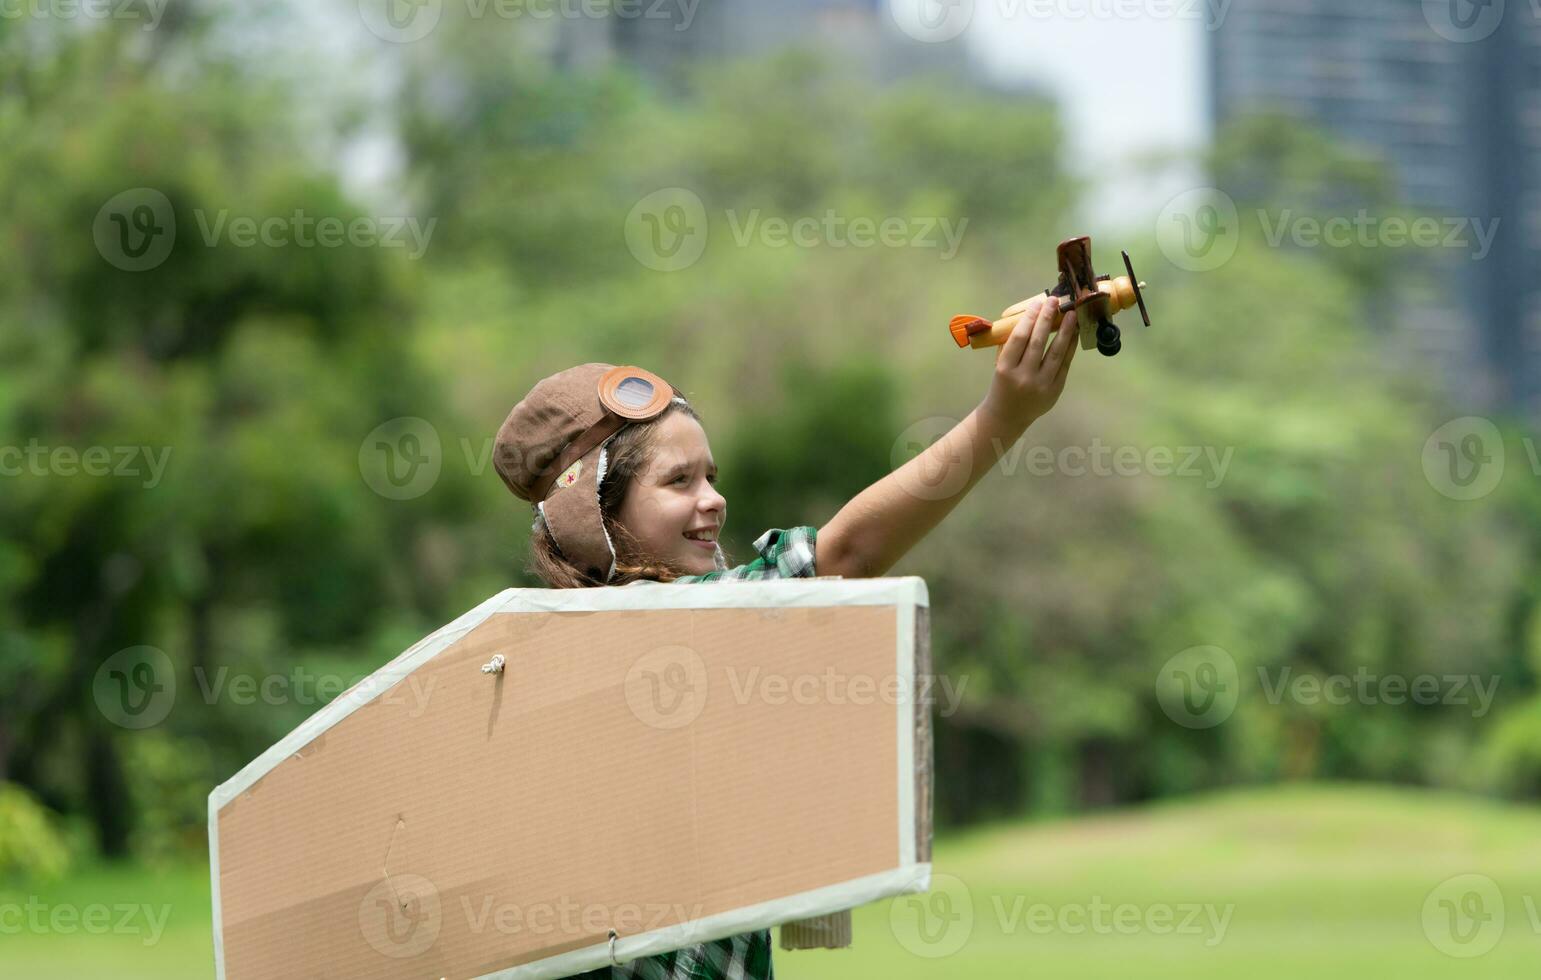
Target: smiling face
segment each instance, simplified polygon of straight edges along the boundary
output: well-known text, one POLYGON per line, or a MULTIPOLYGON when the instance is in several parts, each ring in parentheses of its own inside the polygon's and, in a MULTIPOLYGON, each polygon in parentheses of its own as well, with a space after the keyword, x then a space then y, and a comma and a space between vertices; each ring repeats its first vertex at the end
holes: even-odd
POLYGON ((709 573, 717 568, 718 536, 726 517, 726 500, 716 489, 717 471, 704 430, 698 421, 682 411, 671 411, 653 427, 651 459, 635 474, 616 517, 649 555, 673 561, 693 575, 709 573))

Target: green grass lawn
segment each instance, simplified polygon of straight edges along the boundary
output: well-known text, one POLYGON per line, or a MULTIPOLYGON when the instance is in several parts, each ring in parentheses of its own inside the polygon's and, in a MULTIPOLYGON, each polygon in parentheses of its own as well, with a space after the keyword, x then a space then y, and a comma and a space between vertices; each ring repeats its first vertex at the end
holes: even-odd
MULTIPOLYGON (((864 977, 1076 978, 1155 977, 1331 980, 1335 978, 1536 977, 1541 956, 1541 808, 1508 806, 1454 795, 1369 787, 1319 785, 1228 793, 1076 820, 999 824, 937 841, 933 894, 872 905, 855 913, 855 947, 841 951, 777 952, 776 969, 782 980, 864 977), (1483 875, 1497 888, 1479 901, 1470 894, 1487 882, 1442 884, 1457 875, 1483 875)), ((109 907, 114 928, 88 930, 66 918, 58 928, 16 930, 16 913, 0 916, 0 975, 29 978, 201 978, 212 974, 207 878, 202 868, 157 875, 130 868, 98 868, 36 893, 45 924, 55 908, 109 907)), ((28 899, 13 892, 0 895, 0 907, 28 899)))

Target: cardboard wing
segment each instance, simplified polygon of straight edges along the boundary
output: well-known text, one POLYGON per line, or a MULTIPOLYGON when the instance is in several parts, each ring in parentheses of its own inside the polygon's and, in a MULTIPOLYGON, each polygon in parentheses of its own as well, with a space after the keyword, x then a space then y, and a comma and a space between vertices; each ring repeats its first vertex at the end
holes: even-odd
POLYGON ((920 578, 806 579, 572 590, 509 589, 427 637, 331 703, 213 792, 209 804, 215 952, 220 978, 553 978, 828 913, 929 887, 931 826, 928 597, 920 578))

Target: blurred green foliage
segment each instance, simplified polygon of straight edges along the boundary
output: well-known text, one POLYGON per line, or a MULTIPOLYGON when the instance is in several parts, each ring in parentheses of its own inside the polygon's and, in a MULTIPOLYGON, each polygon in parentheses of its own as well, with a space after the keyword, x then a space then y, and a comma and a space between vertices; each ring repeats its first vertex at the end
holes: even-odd
POLYGON ((17 785, 0 782, 0 883, 51 882, 63 876, 70 868, 73 856, 69 839, 58 818, 39 803, 33 795, 17 785))
MULTIPOLYGON (((383 110, 405 153, 400 188, 435 233, 421 260, 384 248, 243 247, 201 237, 210 215, 363 217, 401 213, 346 187, 323 147, 347 134, 315 123, 314 92, 261 70, 219 40, 222 15, 193 6, 146 41, 130 28, 0 24, 0 237, 10 268, 0 280, 0 446, 148 447, 171 454, 159 482, 50 473, 4 477, 0 514, 0 776, 89 821, 104 852, 162 856, 202 848, 205 793, 326 701, 318 677, 349 684, 499 588, 538 584, 523 568, 530 512, 490 472, 490 439, 510 406, 542 376, 586 360, 645 364, 682 387, 704 417, 731 510, 726 545, 739 560, 764 528, 823 523, 853 494, 914 453, 909 431, 966 414, 986 391, 989 356, 956 352, 941 328, 953 312, 991 313, 1049 284, 1056 241, 1086 231, 1075 210, 1090 190, 1063 156, 1055 108, 1035 98, 967 90, 938 78, 878 89, 807 52, 699 68, 685 91, 665 96, 621 69, 571 76, 523 53, 522 27, 446 20, 430 40, 386 53, 398 69, 383 110), (740 231, 751 217, 819 218, 946 219, 964 230, 955 258, 934 247, 783 247, 740 231), (710 231, 702 258, 676 273, 650 270, 629 252, 622 229, 637 200, 662 187, 687 187, 704 202, 710 231), (91 232, 104 201, 143 186, 171 200, 180 235, 163 265, 133 274, 102 260, 91 232), (177 670, 175 709, 146 732, 113 725, 95 698, 103 662, 135 644, 165 650, 177 670), (368 433, 404 416, 423 420, 438 437, 440 472, 430 491, 404 500, 374 492, 359 464, 368 433), (235 678, 285 679, 278 697, 235 698, 235 678)), ((1079 356, 1064 400, 894 573, 924 575, 932 591, 936 662, 965 696, 938 724, 938 809, 943 822, 1072 810, 1232 784, 1320 777, 1376 779, 1534 796, 1541 791, 1535 572, 1541 500, 1519 465, 1494 495, 1464 503, 1438 494, 1421 471, 1424 440, 1457 410, 1385 353, 1379 301, 1418 267, 1387 250, 1278 250, 1251 231, 1221 271, 1186 274, 1164 261, 1151 232, 1115 227, 1152 287, 1156 327, 1130 329, 1118 360, 1079 356), (1297 675, 1472 674, 1500 680, 1495 706, 1270 703, 1256 677, 1288 668, 1297 675), (1235 717, 1213 730, 1186 729, 1162 714, 1154 679, 1172 656, 1200 644, 1226 650, 1243 680, 1235 717), (1096 446, 1208 450, 1197 478, 1035 472, 1022 452, 1096 446)), ((1225 133, 1207 164, 1249 209, 1285 202, 1396 208, 1385 174, 1314 134, 1274 121, 1225 133)))

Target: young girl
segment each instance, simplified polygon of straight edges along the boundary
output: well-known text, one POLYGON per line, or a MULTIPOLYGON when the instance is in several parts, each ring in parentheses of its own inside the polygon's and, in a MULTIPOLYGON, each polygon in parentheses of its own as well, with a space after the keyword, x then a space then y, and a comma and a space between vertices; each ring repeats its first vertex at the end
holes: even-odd
MULTIPOLYGON (((941 439, 848 502, 825 526, 768 530, 755 541, 756 559, 730 569, 718 542, 728 505, 717 489, 717 468, 698 414, 670 384, 643 369, 595 363, 581 365, 543 379, 514 408, 497 433, 494 467, 513 494, 533 504, 532 569, 552 588, 823 576, 870 577, 883 575, 948 514, 1032 422, 1051 409, 1061 393, 1078 343, 1074 312, 1054 324, 1057 305, 1037 295, 1007 312, 1024 314, 999 352, 989 388, 980 405, 941 439)), ((772 978, 770 930, 761 930, 582 974, 584 978, 623 976, 681 980, 772 978)))

